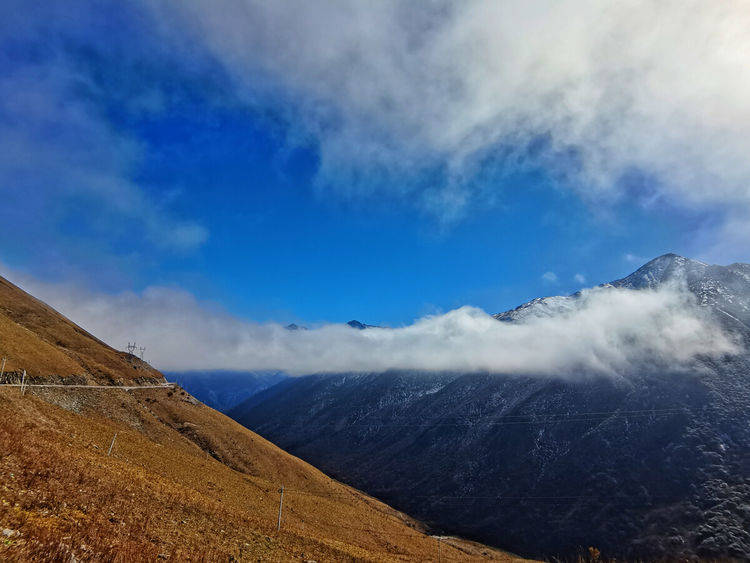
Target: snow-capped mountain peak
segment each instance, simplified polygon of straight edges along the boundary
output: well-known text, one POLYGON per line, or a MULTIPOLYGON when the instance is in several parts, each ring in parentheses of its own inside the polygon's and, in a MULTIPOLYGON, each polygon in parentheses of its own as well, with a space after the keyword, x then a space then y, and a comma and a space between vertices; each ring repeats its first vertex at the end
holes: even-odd
MULTIPOLYGON (((599 286, 638 290, 658 288, 668 284, 686 289, 695 295, 698 303, 703 306, 711 307, 745 324, 750 324, 750 264, 736 263, 728 266, 710 265, 700 261, 669 253, 653 259, 628 276, 599 286)), ((545 317, 558 315, 575 308, 581 292, 568 296, 557 296, 537 298, 521 305, 515 309, 494 315, 499 320, 509 322, 522 321, 531 317, 545 317)))
POLYGON ((699 261, 683 257, 673 253, 669 253, 653 259, 625 278, 611 282, 611 286, 635 289, 656 288, 665 283, 674 282, 685 282, 689 279, 705 277, 709 265, 699 261))

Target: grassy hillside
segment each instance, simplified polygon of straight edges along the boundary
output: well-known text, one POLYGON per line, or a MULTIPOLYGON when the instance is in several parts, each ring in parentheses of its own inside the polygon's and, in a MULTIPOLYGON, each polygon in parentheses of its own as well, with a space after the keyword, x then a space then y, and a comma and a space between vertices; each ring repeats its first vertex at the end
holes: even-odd
POLYGON ((6 371, 19 371, 25 369, 31 377, 47 377, 54 376, 101 383, 121 383, 133 381, 163 380, 163 375, 135 356, 112 348, 78 326, 44 303, 36 299, 0 276, 0 356, 7 357, 6 371))
MULTIPOLYGON (((23 397, 18 387, 0 387, 0 530, 0 560, 100 560, 117 561, 158 560, 227 561, 231 560, 406 561, 513 560, 512 556, 475 543, 454 539, 438 540, 424 533, 420 524, 380 502, 334 480, 201 403, 181 389, 135 389, 30 388, 23 397), (276 532, 280 485, 285 487, 281 531, 276 532), (107 449, 117 432, 111 457, 107 449)), ((46 306, 4 281, 0 293, 0 352, 41 380, 76 375, 99 381, 131 381, 143 373, 158 379, 162 374, 103 344, 46 306)))

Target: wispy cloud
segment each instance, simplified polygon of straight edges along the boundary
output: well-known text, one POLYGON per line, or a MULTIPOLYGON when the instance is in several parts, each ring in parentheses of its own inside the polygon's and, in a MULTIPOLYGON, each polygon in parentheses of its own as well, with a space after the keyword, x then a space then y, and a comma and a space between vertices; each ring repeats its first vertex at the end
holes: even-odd
POLYGON ((580 273, 576 273, 574 276, 574 281, 579 284, 584 284, 586 283, 586 279, 584 275, 580 273))
POLYGON ((144 148, 138 139, 114 125, 108 117, 106 107, 93 102, 100 89, 92 74, 83 68, 75 49, 109 41, 116 50, 116 38, 95 35, 107 17, 88 3, 72 1, 67 7, 53 2, 32 9, 9 2, 0 12, 5 22, 0 27, 0 43, 4 47, 0 58, 0 182, 3 199, 0 216, 5 224, 12 224, 19 244, 49 251, 45 258, 65 253, 64 239, 72 247, 79 232, 86 241, 98 240, 105 254, 118 247, 132 248, 139 244, 157 251, 187 251, 201 246, 208 237, 207 229, 195 221, 177 217, 138 181, 138 171, 144 148))
MULTIPOLYGON (((0 41, 9 48, 0 63, 4 71, 0 83, 0 169, 6 222, 15 211, 68 225, 81 220, 94 239, 122 244, 117 227, 124 222, 155 248, 184 250, 199 247, 210 233, 198 221, 177 216, 137 181, 136 169, 144 148, 137 140, 112 127, 105 110, 88 104, 97 87, 81 68, 70 63, 71 48, 87 52, 110 48, 114 61, 163 61, 179 70, 194 68, 197 59, 209 59, 229 77, 226 87, 237 99, 282 113, 295 127, 286 134, 288 143, 315 141, 321 158, 317 178, 321 192, 356 197, 383 194, 412 201, 444 222, 457 221, 478 201, 497 201, 510 186, 501 180, 517 169, 544 169, 568 189, 597 204, 633 199, 647 206, 666 204, 713 215, 698 238, 703 253, 725 255, 744 253, 745 226, 750 220, 749 110, 746 101, 750 96, 750 11, 743 2, 628 2, 609 4, 585 0, 480 2, 272 2, 231 0, 133 3, 108 10, 98 2, 72 0, 37 4, 32 11, 22 2, 6 1, 1 9, 0 41), (636 173, 653 180, 637 191, 626 179, 636 173), (23 57, 17 56, 24 41, 34 47, 23 57)), ((160 92, 141 100, 142 107, 160 108, 160 92)))
POLYGON ((515 166, 543 166, 586 199, 600 203, 632 196, 650 207, 660 202, 722 214, 728 211, 750 219, 750 166, 748 162, 750 115, 746 101, 750 96, 750 12, 744 2, 593 2, 589 0, 419 3, 394 0, 364 3, 219 1, 152 4, 156 17, 193 32, 195 40, 203 43, 235 78, 239 91, 253 100, 266 95, 282 101, 306 132, 321 143, 320 183, 353 193, 378 189, 397 194, 416 194, 428 211, 455 219, 476 198, 496 196, 503 182, 475 182, 477 167, 494 155, 505 154, 515 166), (636 194, 626 180, 635 171, 654 180, 636 194), (432 172, 430 183, 423 182, 425 170, 432 172))
POLYGON ((555 273, 551 271, 546 271, 541 277, 544 282, 551 284, 556 284, 558 281, 558 277, 555 273))
POLYGON ((667 288, 656 291, 639 291, 598 288, 584 291, 573 307, 568 307, 558 316, 530 315, 518 324, 499 322, 478 308, 464 307, 439 315, 427 316, 401 328, 356 330, 344 325, 324 325, 304 331, 291 331, 278 324, 259 324, 238 319, 180 290, 155 287, 139 293, 108 295, 85 292, 78 287, 40 283, 32 279, 12 275, 21 285, 117 348, 134 339, 147 347, 147 359, 157 367, 168 370, 211 369, 280 369, 295 374, 318 372, 381 371, 390 369, 480 371, 567 376, 591 373, 623 374, 646 365, 674 369, 692 361, 696 355, 715 355, 736 352, 737 347, 694 302, 690 294, 667 288))

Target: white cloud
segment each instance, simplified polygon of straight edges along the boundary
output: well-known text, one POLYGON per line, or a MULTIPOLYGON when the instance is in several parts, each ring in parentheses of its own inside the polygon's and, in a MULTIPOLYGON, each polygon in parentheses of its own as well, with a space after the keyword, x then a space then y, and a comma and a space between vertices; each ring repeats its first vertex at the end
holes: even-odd
POLYGON ((593 0, 470 2, 275 2, 228 0, 196 1, 158 4, 153 12, 164 21, 180 21, 221 60, 247 97, 272 94, 290 107, 294 101, 305 133, 320 140, 322 165, 320 180, 354 192, 372 188, 373 180, 381 179, 380 187, 400 193, 418 190, 418 173, 431 165, 442 165, 448 180, 421 193, 425 207, 454 218, 466 203, 494 189, 472 182, 475 163, 505 145, 518 150, 541 138, 546 139, 532 162, 563 173, 586 200, 611 201, 631 194, 621 179, 637 170, 656 179, 649 193, 638 193, 644 205, 663 201, 683 207, 721 212, 739 207, 742 218, 750 219, 750 136, 746 135, 750 124, 750 4, 745 0, 714 1, 638 0, 610 3, 593 0), (273 85, 259 92, 259 75, 270 78, 273 85))
POLYGON ((544 282, 548 283, 553 284, 557 283, 558 279, 558 277, 555 273, 551 271, 546 271, 541 277, 544 282))
POLYGON ((586 283, 586 279, 584 275, 580 273, 575 273, 574 278, 575 282, 579 284, 584 284, 586 283))
MULTIPOLYGON (((699 238, 702 252, 742 259, 744 227, 750 220, 750 137, 745 133, 750 127, 750 4, 745 0, 712 1, 638 0, 610 3, 591 0, 535 0, 410 2, 395 0, 373 2, 228 0, 167 2, 157 0, 141 3, 147 18, 133 4, 116 12, 141 35, 112 37, 118 56, 181 63, 191 69, 206 51, 225 68, 237 95, 255 104, 275 103, 298 128, 288 133, 289 142, 317 140, 320 150, 319 184, 355 197, 376 190, 419 201, 424 209, 446 221, 459 220, 473 201, 500 199, 508 184, 479 174, 504 174, 501 164, 488 173, 484 165, 494 155, 504 153, 509 167, 540 166, 567 179, 562 183, 593 203, 611 202, 636 195, 643 205, 670 204, 715 215, 699 238), (647 188, 629 186, 621 178, 641 174, 654 180, 647 188)), ((208 233, 198 224, 173 218, 130 178, 142 147, 110 129, 104 120, 67 96, 73 89, 95 90, 80 69, 69 69, 58 59, 48 68, 33 68, 25 77, 16 72, 5 74, 0 94, 11 115, 22 117, 0 138, 0 148, 12 165, 2 179, 6 191, 9 179, 33 175, 35 188, 53 200, 73 191, 51 180, 70 177, 75 189, 96 195, 107 215, 141 222, 143 232, 154 244, 181 248, 199 246, 208 233), (45 135, 51 129, 67 135, 45 135)), ((60 46, 46 42, 49 37, 76 38, 71 44, 84 43, 107 26, 100 11, 85 1, 51 2, 28 15, 20 2, 8 4, 0 34, 39 41, 39 30, 44 30, 44 53, 60 46)))
POLYGON ((677 368, 693 360, 696 355, 716 355, 738 351, 736 346, 693 301, 690 295, 673 289, 635 291, 609 288, 586 289, 574 307, 566 308, 559 316, 531 316, 516 324, 500 322, 478 309, 466 306, 440 315, 428 316, 402 328, 356 330, 344 325, 326 325, 304 331, 290 331, 278 324, 260 324, 241 320, 198 300, 182 290, 153 287, 142 292, 114 295, 92 294, 70 286, 45 284, 21 277, 20 284, 105 341, 120 349, 134 339, 147 348, 146 359, 159 368, 167 370, 204 369, 232 369, 245 370, 278 369, 297 374, 316 372, 379 371, 390 369, 478 371, 569 376, 585 373, 624 374, 640 366, 677 368))

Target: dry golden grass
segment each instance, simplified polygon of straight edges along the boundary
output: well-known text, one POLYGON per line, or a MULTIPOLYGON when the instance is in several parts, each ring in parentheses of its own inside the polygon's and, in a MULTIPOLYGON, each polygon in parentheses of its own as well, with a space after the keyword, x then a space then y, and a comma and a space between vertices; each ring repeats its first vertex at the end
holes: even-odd
MULTIPOLYGON (((130 561, 163 558, 182 560, 375 560, 438 560, 438 541, 421 532, 418 524, 382 503, 337 482, 203 405, 194 405, 184 396, 164 390, 122 391, 55 390, 21 397, 18 388, 0 390, 0 415, 6 423, 0 429, 0 524, 19 533, 0 547, 0 558, 7 560, 60 560, 73 554, 80 559, 130 561), (286 487, 281 533, 275 532, 280 484, 286 487), (119 432, 111 458, 105 455, 114 432, 119 432), (211 440, 209 456, 194 440, 205 447, 204 440, 211 440), (223 423, 226 427, 214 437, 211 432, 223 423), (56 401, 79 413, 56 405, 56 401), (228 467, 232 464, 246 473, 228 467)), ((459 540, 449 540, 442 544, 442 561, 482 559, 511 560, 505 553, 459 540)))
POLYGON ((7 370, 19 371, 25 369, 31 377, 40 376, 83 377, 91 381, 105 382, 122 382, 140 379, 163 378, 162 374, 141 360, 127 353, 115 350, 81 328, 44 303, 27 294, 0 276, 0 357, 8 357, 7 370))
MULTIPOLYGON (((425 534, 418 523, 380 502, 334 480, 189 396, 182 389, 30 389, 24 397, 18 388, 0 387, 0 527, 9 531, 0 537, 0 561, 153 561, 162 559, 200 561, 257 560, 376 561, 437 561, 480 560, 512 561, 514 557, 482 545, 450 537, 441 543, 425 534), (282 529, 277 533, 278 486, 285 485, 282 529), (115 431, 118 435, 111 457, 106 454, 115 431)), ((0 278, 0 354, 11 359, 5 369, 25 369, 38 380, 73 376, 94 382, 132 381, 144 377, 158 379, 163 375, 128 354, 113 350, 34 298, 0 278)))

